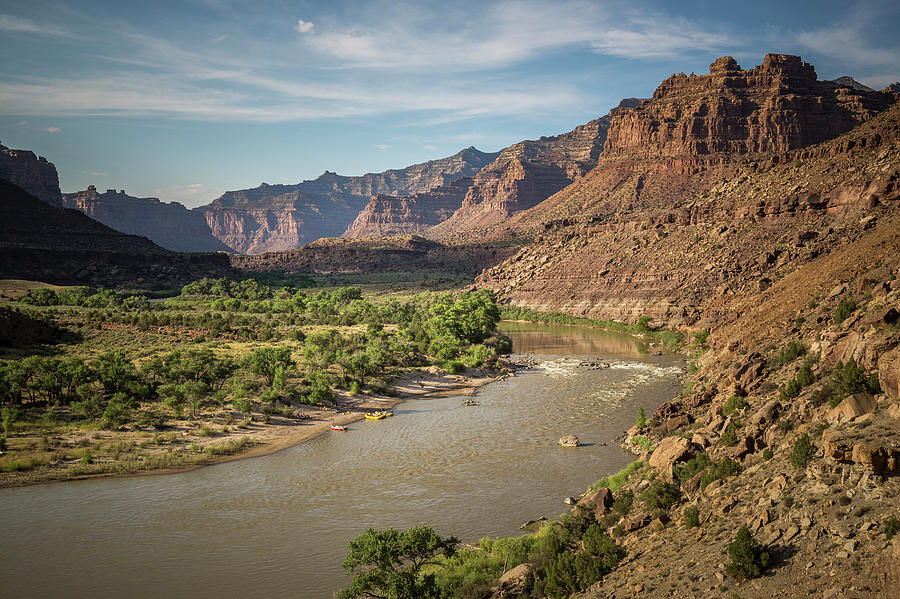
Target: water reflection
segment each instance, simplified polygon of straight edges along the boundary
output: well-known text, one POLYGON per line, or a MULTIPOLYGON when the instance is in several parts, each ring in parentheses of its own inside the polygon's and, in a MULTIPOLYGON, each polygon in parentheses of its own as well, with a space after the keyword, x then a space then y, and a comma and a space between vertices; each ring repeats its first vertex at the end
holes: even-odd
POLYGON ((520 353, 535 353, 561 355, 573 354, 578 355, 613 355, 627 357, 638 357, 646 355, 649 345, 641 340, 627 335, 578 327, 558 325, 544 325, 505 321, 500 324, 500 331, 514 339, 513 351, 520 353))

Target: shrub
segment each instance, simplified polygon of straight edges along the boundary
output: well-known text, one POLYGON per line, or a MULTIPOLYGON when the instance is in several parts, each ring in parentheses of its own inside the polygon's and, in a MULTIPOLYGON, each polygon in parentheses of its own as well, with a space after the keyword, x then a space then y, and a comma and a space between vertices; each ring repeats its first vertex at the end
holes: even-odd
POLYGON ((815 455, 816 451, 815 447, 811 442, 807 433, 804 433, 795 440, 790 456, 790 460, 793 466, 797 469, 805 469, 815 455))
POLYGON ((636 460, 617 473, 600 479, 589 487, 588 491, 592 492, 604 487, 613 492, 619 489, 627 483, 630 475, 639 470, 645 465, 644 461, 636 460))
POLYGON ((771 559, 768 551, 752 535, 746 526, 741 526, 733 542, 728 545, 727 552, 732 561, 726 568, 729 573, 739 578, 754 578, 760 576, 765 569, 770 565, 771 559))
POLYGON ((674 465, 674 471, 679 480, 684 481, 688 480, 711 465, 713 465, 707 453, 701 452, 690 459, 682 465, 674 465))
POLYGON ((723 445, 728 446, 733 446, 737 444, 737 428, 735 422, 731 421, 727 426, 725 430, 721 436, 721 441, 723 445))
POLYGON ((722 479, 735 474, 739 471, 740 467, 737 461, 728 458, 723 458, 712 468, 701 473, 701 489, 705 490, 708 485, 714 481, 722 479))
POLYGON ((889 542, 900 530, 900 520, 895 516, 890 516, 885 522, 884 529, 885 541, 889 542))
POLYGON ((763 459, 767 461, 773 458, 773 450, 770 448, 765 448, 762 453, 762 455, 763 459))
POLYGON ((612 510, 619 515, 624 516, 628 514, 633 504, 634 498, 634 492, 630 489, 617 495, 614 499, 612 506, 612 510))
POLYGON ((638 408, 638 414, 636 418, 636 422, 635 423, 638 428, 643 429, 647 425, 648 421, 645 415, 645 412, 643 406, 638 408))
POLYGON ((449 360, 444 363, 444 369, 448 372, 453 374, 457 374, 465 371, 465 365, 461 361, 457 360, 449 360))
POLYGON ((657 479, 648 488, 641 493, 641 499, 650 509, 660 509, 666 511, 681 500, 680 486, 657 479))
POLYGON ((639 436, 632 437, 631 440, 632 445, 638 447, 642 452, 647 453, 651 451, 654 447, 653 443, 648 437, 641 435, 637 435, 639 436))
POLYGON ((829 402, 832 407, 837 406, 846 396, 861 392, 867 392, 875 394, 881 391, 876 373, 866 374, 865 370, 852 360, 848 360, 845 364, 840 361, 832 372, 830 380, 833 392, 829 402))
POLYGON ((781 351, 779 357, 779 362, 782 364, 786 364, 805 354, 806 352, 806 348, 803 343, 797 340, 795 340, 788 343, 781 351))
POLYGON ((857 306, 854 301, 846 300, 842 300, 835 309, 833 319, 835 324, 840 324, 845 320, 856 310, 857 306))
POLYGON ((722 415, 727 417, 744 408, 748 405, 747 401, 742 397, 735 395, 729 398, 723 405, 722 410, 722 415))
POLYGON ((244 398, 238 398, 233 401, 233 405, 234 409, 242 413, 247 414, 251 413, 253 408, 253 403, 251 400, 244 398))
POLYGON ((692 506, 685 509, 684 514, 684 526, 688 528, 700 527, 699 516, 699 510, 696 506, 692 506))

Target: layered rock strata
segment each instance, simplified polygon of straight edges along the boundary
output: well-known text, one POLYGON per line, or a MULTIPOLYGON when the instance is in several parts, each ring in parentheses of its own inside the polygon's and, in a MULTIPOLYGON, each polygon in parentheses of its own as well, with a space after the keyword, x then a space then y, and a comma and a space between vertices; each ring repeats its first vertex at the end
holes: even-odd
POLYGON ((233 251, 213 236, 203 214, 195 210, 189 210, 177 202, 165 203, 156 198, 139 198, 128 195, 122 190, 109 189, 104 193, 99 193, 92 184, 85 191, 62 194, 63 207, 78 209, 97 221, 124 233, 145 236, 166 249, 185 252, 233 251))
POLYGON ((23 189, 35 197, 49 204, 57 207, 61 207, 61 194, 59 185, 58 174, 54 165, 45 158, 36 156, 32 151, 10 149, 0 144, 0 179, 7 181, 23 189))

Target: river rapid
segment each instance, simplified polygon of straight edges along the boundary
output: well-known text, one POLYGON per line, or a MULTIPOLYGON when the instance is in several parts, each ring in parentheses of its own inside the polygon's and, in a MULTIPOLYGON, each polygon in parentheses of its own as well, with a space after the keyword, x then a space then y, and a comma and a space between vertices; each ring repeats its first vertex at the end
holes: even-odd
POLYGON ((331 433, 273 455, 225 463, 176 474, 88 480, 0 490, 0 547, 3 557, 0 588, 6 597, 194 597, 283 597, 326 599, 349 581, 340 566, 349 540, 370 526, 404 528, 423 523, 468 542, 484 536, 515 536, 524 521, 565 511, 564 496, 577 494, 602 476, 618 471, 634 458, 619 448, 614 438, 633 424, 639 405, 649 413, 677 393, 684 364, 680 357, 648 355, 633 338, 581 328, 502 323, 503 331, 513 339, 513 351, 532 355, 537 365, 478 390, 476 406, 465 406, 461 396, 408 401, 397 406, 394 418, 353 423, 347 433, 331 433), (566 449, 557 445, 559 436, 576 434, 584 446, 566 449), (609 368, 594 369, 582 365, 585 360, 609 363, 609 368))

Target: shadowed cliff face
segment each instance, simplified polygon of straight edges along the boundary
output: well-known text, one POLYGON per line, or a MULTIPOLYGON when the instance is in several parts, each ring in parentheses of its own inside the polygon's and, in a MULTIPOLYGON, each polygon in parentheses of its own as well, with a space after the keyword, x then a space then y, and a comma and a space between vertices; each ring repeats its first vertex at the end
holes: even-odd
POLYGON ((232 250, 212 235, 203 214, 198 211, 189 210, 177 202, 165 203, 156 198, 139 198, 127 195, 124 191, 108 190, 104 193, 97 193, 95 186, 90 186, 85 191, 63 194, 62 201, 64 207, 78 209, 92 218, 117 230, 126 233, 147 237, 168 250, 187 252, 231 251, 232 250))
POLYGON ((454 156, 401 169, 354 177, 347 177, 328 172, 316 179, 295 185, 262 185, 257 188, 227 193, 201 209, 214 236, 236 251, 243 253, 257 253, 292 249, 319 238, 342 235, 374 195, 405 195, 428 191, 436 187, 446 186, 464 177, 471 177, 497 156, 468 147, 454 156))
POLYGON ((57 172, 55 166, 43 157, 37 157, 32 151, 10 149, 0 145, 0 178, 20 187, 35 197, 56 207, 61 207, 61 196, 57 172))

